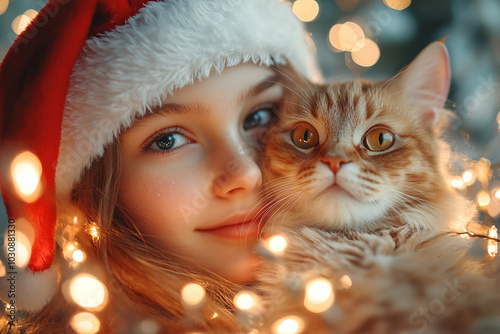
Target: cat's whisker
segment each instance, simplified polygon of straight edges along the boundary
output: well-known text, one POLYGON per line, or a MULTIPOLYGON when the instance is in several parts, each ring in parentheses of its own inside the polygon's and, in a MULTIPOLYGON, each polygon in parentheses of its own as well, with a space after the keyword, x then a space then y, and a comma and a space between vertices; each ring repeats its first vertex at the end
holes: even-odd
POLYGON ((302 95, 300 94, 292 88, 280 82, 278 82, 270 81, 288 90, 288 91, 293 93, 304 102, 306 108, 310 108, 310 104, 308 100, 302 95))
POLYGON ((289 101, 282 101, 282 103, 286 103, 289 104, 294 105, 300 108, 304 111, 306 112, 310 112, 309 111, 308 107, 304 106, 300 104, 289 101))
POLYGON ((270 222, 272 226, 276 221, 275 217, 280 215, 284 210, 285 208, 287 209, 286 214, 292 206, 295 201, 296 198, 300 198, 300 196, 304 196, 300 193, 295 193, 290 196, 285 197, 278 200, 273 208, 273 214, 267 219, 266 228, 270 222))
MULTIPOLYGON (((276 71, 288 79, 300 89, 304 95, 303 97, 307 97, 309 95, 304 89, 302 85, 301 85, 290 76, 283 71, 277 68, 276 67, 276 71)), ((310 84, 309 81, 302 77, 297 77, 300 78, 301 78, 304 83, 308 86, 310 92, 314 91, 310 84)))

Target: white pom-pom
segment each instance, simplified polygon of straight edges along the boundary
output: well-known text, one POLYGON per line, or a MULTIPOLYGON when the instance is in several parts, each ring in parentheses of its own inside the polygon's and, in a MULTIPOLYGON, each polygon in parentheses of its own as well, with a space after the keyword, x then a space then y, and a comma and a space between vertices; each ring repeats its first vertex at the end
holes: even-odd
POLYGON ((14 273, 7 272, 4 277, 0 278, 0 298, 7 303, 7 308, 21 309, 35 312, 41 310, 44 306, 50 302, 56 292, 58 275, 55 269, 51 268, 42 272, 34 273, 28 269, 21 269, 14 273))

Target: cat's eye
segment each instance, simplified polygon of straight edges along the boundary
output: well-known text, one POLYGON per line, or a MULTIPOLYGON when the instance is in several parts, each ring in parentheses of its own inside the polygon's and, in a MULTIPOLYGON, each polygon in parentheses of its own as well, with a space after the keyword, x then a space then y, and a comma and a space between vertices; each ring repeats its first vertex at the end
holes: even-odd
POLYGON ((291 134, 291 138, 293 143, 298 147, 302 149, 308 149, 313 147, 317 145, 319 141, 319 136, 317 131, 314 127, 309 124, 301 123, 295 127, 291 134))
POLYGON ((395 136, 393 132, 386 128, 382 127, 376 127, 369 130, 365 135, 362 143, 364 148, 366 148, 371 151, 375 152, 379 152, 384 151, 388 149, 393 145, 395 140, 395 136))

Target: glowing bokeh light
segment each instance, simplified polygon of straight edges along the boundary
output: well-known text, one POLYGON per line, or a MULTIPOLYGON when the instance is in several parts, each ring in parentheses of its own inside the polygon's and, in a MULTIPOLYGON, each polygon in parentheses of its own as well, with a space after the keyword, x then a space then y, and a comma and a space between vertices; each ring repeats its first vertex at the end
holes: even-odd
POLYGON ((40 177, 42 173, 42 166, 40 161, 33 153, 26 151, 17 156, 11 163, 11 175, 17 194, 26 202, 30 203, 38 199, 40 192, 39 186, 40 182, 40 177))
POLYGON ((457 189, 464 189, 464 181, 460 178, 457 177, 452 179, 451 182, 452 187, 456 188, 457 189))
POLYGON ((256 295, 250 292, 244 291, 242 291, 235 295, 234 299, 234 303, 237 308, 241 310, 249 310, 255 307, 257 303, 257 299, 256 295))
POLYGON ((26 236, 21 232, 17 231, 16 233, 15 250, 16 256, 15 263, 18 268, 22 268, 26 266, 29 262, 29 261, 31 254, 31 244, 27 236, 26 236))
POLYGON ((6 11, 9 5, 9 0, 0 0, 0 15, 4 14, 6 11))
POLYGON ((287 245, 287 241, 286 241, 285 237, 284 237, 280 235, 276 235, 271 237, 268 239, 268 249, 273 253, 277 255, 279 255, 283 254, 286 249, 287 245))
POLYGON ((273 324, 272 329, 272 334, 297 334, 302 332, 305 326, 304 322, 300 317, 296 316, 288 316, 278 320, 273 324))
POLYGON ((361 27, 355 23, 350 21, 341 25, 339 32, 339 42, 342 50, 347 51, 358 51, 364 46, 365 42, 365 35, 361 27))
POLYGON ((378 46, 373 40, 366 38, 364 41, 364 45, 358 50, 352 52, 352 58, 355 63, 359 65, 364 67, 368 67, 372 66, 377 62, 380 57, 380 51, 378 46))
POLYGON ((341 285, 346 289, 348 289, 352 286, 352 282, 351 278, 347 275, 345 275, 341 277, 340 280, 341 285))
POLYGON ((473 184, 476 180, 476 178, 475 174, 472 170, 468 170, 464 172, 462 176, 462 179, 465 185, 469 186, 473 184))
POLYGON ((74 301, 79 305, 85 308, 95 308, 103 305, 106 298, 106 289, 102 283, 94 277, 86 274, 82 274, 75 277, 71 282, 70 289, 70 293, 74 301))
POLYGON ((100 327, 100 322, 97 317, 90 313, 86 312, 82 312, 73 316, 70 321, 70 325, 74 331, 80 334, 94 334, 98 332, 100 327))
MULTIPOLYGON (((498 253, 498 242, 494 240, 488 240, 488 253, 490 256, 491 257, 495 257, 498 253)), ((491 238, 493 238, 497 239, 498 237, 498 231, 495 225, 491 226, 488 232, 488 236, 491 238)))
POLYGON ((333 304, 334 298, 333 287, 331 283, 327 280, 323 278, 318 278, 313 280, 312 280, 306 284, 305 293, 304 305, 306 309, 314 313, 320 313, 325 311, 333 304))
POLYGON ((293 12, 301 21, 305 22, 309 22, 314 20, 317 16, 319 12, 319 7, 318 3, 314 0, 298 0, 294 2, 292 8, 293 12))
POLYGON ((489 205, 490 201, 490 196, 487 191, 481 190, 477 195, 476 199, 479 206, 481 207, 485 207, 489 205))
POLYGON ((20 34, 27 28, 31 21, 30 17, 24 14, 17 16, 13 21, 11 25, 12 28, 14 32, 18 35, 20 34))
POLYGON ((500 200, 500 189, 496 189, 493 193, 493 195, 496 199, 500 200))
POLYGON ((96 224, 94 223, 92 223, 88 229, 88 231, 94 241, 99 239, 99 230, 96 224))
POLYGON ((500 111, 497 115, 496 119, 498 124, 500 125, 500 111))
POLYGON ((78 249, 73 252, 72 257, 74 261, 79 263, 85 260, 85 255, 82 251, 78 249))
POLYGON ((34 19, 35 19, 35 18, 38 14, 37 10, 29 9, 25 11, 24 14, 25 15, 30 18, 30 21, 34 19))
POLYGON ((198 284, 194 283, 192 283, 185 286, 184 286, 181 292, 181 296, 183 301, 187 304, 191 306, 195 306, 198 305, 204 300, 205 296, 205 291, 203 287, 198 284))
POLYGON ((472 173, 469 171, 465 171, 467 172, 464 172, 462 177, 464 181, 465 182, 469 182, 472 178, 472 173))
POLYGON ((15 254, 15 266, 18 268, 23 268, 28 265, 31 256, 32 246, 35 236, 35 231, 31 223, 26 219, 21 217, 16 220, 15 229, 15 239, 10 241, 9 242, 8 238, 13 235, 7 232, 13 230, 9 229, 4 232, 4 243, 5 253, 14 252, 15 254))
POLYGON ((336 49, 340 51, 344 51, 340 42, 340 30, 342 26, 342 24, 336 24, 330 29, 329 36, 329 41, 332 46, 336 49))
POLYGON ((402 10, 406 8, 411 4, 411 0, 383 0, 384 4, 389 7, 396 10, 402 10))

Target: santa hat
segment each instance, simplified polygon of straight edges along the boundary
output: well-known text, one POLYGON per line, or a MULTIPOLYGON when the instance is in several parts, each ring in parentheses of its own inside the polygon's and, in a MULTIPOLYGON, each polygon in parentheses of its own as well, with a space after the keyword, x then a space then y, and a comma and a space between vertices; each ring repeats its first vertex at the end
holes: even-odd
MULTIPOLYGON (((92 162, 104 153, 106 145, 110 143, 137 118, 161 105, 172 91, 208 76, 211 71, 221 72, 225 67, 249 61, 266 65, 283 64, 288 58, 299 71, 312 79, 320 77, 301 24, 292 13, 289 4, 275 0, 170 0, 160 1, 138 0, 50 0, 30 25, 16 40, 5 57, 0 68, 0 115, 1 191, 9 217, 14 219, 25 218, 31 225, 34 232, 27 274, 34 273, 37 280, 48 275, 47 281, 54 281, 54 273, 48 274, 55 250, 56 201, 69 201, 72 189, 92 162), (11 165, 15 157, 26 151, 30 152, 40 161, 41 173, 36 196, 31 199, 19 193, 12 175, 11 165)), ((31 309, 37 309, 47 301, 43 299, 37 303, 30 295, 31 309)))

